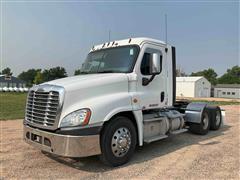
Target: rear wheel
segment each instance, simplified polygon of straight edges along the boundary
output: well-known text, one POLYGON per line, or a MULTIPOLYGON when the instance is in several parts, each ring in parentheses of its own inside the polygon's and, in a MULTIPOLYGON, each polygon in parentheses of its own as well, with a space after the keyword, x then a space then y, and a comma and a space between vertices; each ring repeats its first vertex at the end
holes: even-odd
POLYGON ((210 126, 210 117, 209 113, 205 108, 203 112, 202 111, 202 116, 200 124, 194 123, 189 124, 189 130, 193 133, 203 135, 207 134, 209 130, 210 126))
POLYGON ((135 127, 131 120, 127 117, 120 116, 113 118, 104 128, 101 134, 101 149, 102 153, 100 157, 101 160, 106 164, 112 166, 119 166, 129 161, 134 152, 137 140, 137 136, 135 127))
POLYGON ((216 106, 213 106, 209 108, 211 110, 209 111, 213 111, 211 113, 212 117, 211 115, 211 120, 210 129, 213 130, 218 130, 220 127, 222 123, 222 118, 221 111, 220 107, 216 106))

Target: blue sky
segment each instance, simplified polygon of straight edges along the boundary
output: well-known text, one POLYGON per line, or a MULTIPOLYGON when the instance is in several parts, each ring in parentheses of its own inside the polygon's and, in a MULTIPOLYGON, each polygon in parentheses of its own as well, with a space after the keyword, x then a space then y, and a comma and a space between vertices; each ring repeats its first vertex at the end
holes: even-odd
POLYGON ((114 40, 132 37, 148 37, 165 40, 164 14, 168 14, 168 42, 176 47, 177 51, 177 63, 185 72, 189 73, 209 68, 214 68, 219 75, 224 73, 226 69, 239 64, 239 2, 235 1, 167 1, 152 2, 147 1, 117 2, 79 2, 75 1, 67 2, 51 2, 3 1, 2 4, 2 55, 2 63, 3 67, 7 66, 11 68, 15 75, 30 68, 47 68, 55 66, 61 66, 65 67, 69 75, 72 75, 75 69, 79 68, 90 48, 95 44, 99 44, 108 40, 108 32, 111 28, 111 39, 114 40))

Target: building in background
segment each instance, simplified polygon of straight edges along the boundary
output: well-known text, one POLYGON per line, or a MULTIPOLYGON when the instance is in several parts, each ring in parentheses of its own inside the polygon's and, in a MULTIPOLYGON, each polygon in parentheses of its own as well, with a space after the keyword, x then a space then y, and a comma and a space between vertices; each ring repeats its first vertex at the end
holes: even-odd
POLYGON ((211 84, 207 79, 202 76, 197 76, 195 77, 177 77, 176 80, 176 95, 179 97, 198 97, 196 98, 205 97, 210 97, 211 88, 211 84))
POLYGON ((0 88, 24 88, 26 87, 26 83, 24 81, 17 78, 13 76, 4 75, 0 75, 0 88))
POLYGON ((217 84, 214 88, 214 97, 223 98, 228 98, 239 99, 240 97, 240 84, 217 84))

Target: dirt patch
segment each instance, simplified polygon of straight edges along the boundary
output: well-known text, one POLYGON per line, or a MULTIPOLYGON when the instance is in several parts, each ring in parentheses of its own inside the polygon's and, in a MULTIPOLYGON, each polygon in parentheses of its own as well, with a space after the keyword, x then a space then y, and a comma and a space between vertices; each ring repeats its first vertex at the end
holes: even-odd
POLYGON ((54 179, 58 178, 79 179, 130 179, 128 178, 136 179, 140 178, 145 179, 231 179, 240 179, 239 168, 239 134, 240 106, 235 106, 224 106, 226 113, 226 125, 218 131, 210 131, 208 135, 204 136, 194 135, 187 132, 182 134, 178 135, 141 147, 137 148, 136 153, 129 163, 121 167, 115 168, 106 167, 100 162, 97 156, 76 159, 64 158, 41 153, 41 152, 22 141, 22 120, 1 121, 1 149, 0 153, 1 159, 1 178, 5 179, 14 178, 22 179, 27 178, 47 178, 54 179))

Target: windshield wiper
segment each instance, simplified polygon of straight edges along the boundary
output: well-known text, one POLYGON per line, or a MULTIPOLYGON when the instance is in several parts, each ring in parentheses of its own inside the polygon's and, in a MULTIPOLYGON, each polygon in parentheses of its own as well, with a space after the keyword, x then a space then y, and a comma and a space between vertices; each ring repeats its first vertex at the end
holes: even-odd
POLYGON ((80 74, 89 74, 89 72, 80 72, 80 74))
POLYGON ((100 71, 96 73, 118 73, 116 71, 110 70, 106 70, 104 71, 100 71))

